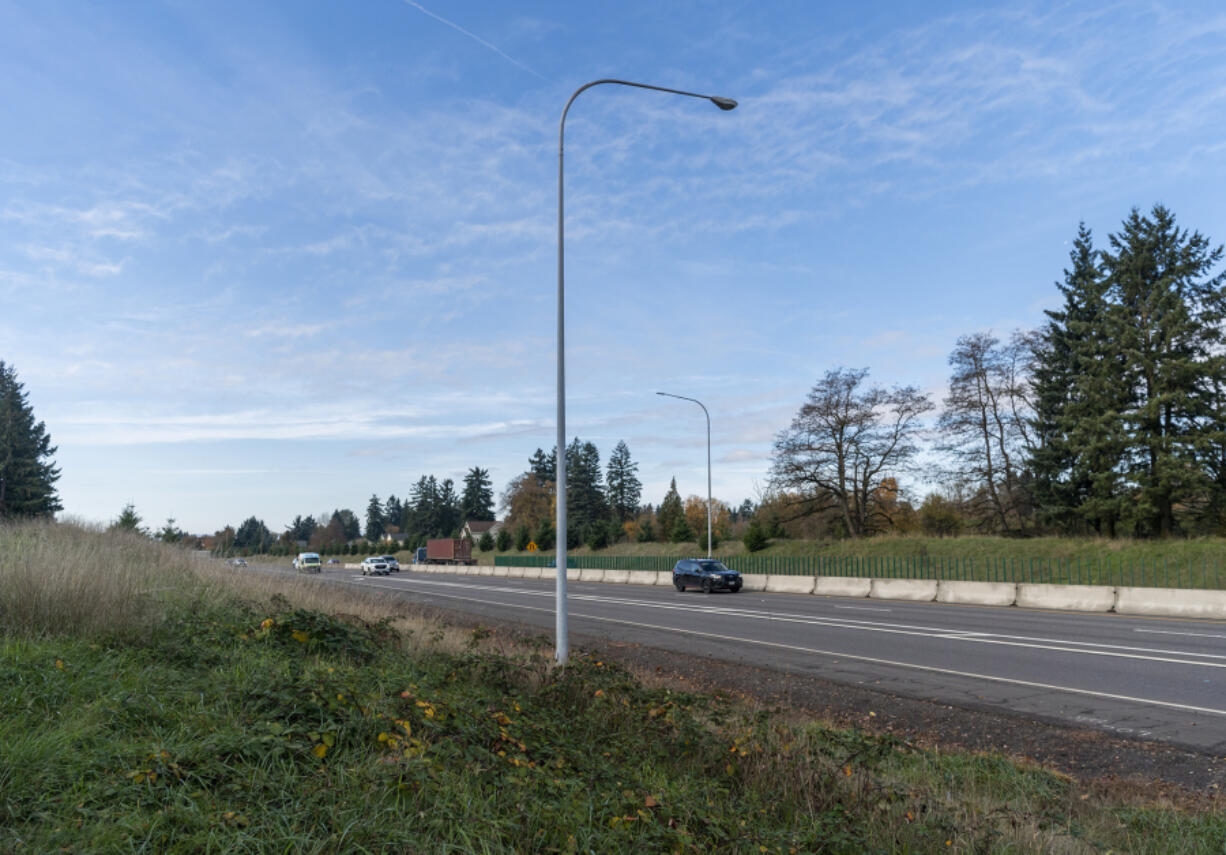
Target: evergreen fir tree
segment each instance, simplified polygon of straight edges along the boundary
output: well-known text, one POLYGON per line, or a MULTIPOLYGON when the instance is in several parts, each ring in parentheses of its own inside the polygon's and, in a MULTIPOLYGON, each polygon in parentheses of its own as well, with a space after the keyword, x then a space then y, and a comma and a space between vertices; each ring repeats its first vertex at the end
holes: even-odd
POLYGON ((521 552, 526 550, 527 547, 532 540, 530 529, 526 523, 521 523, 516 529, 514 537, 514 545, 516 550, 521 552))
POLYGON ((684 511, 682 501, 676 486, 675 477, 670 481, 670 487, 656 513, 656 517, 660 534, 664 538, 671 538, 676 527, 678 518, 684 518, 684 511))
POLYGON ((581 441, 577 436, 568 446, 566 463, 568 534, 573 530, 580 536, 592 522, 607 520, 609 513, 605 496, 598 449, 593 443, 581 441))
POLYGON ((1109 237, 1111 249, 1102 256, 1113 298, 1110 338, 1127 358, 1124 378, 1135 403, 1127 417, 1126 477, 1136 490, 1127 506, 1137 534, 1168 537, 1177 531, 1176 506, 1209 493, 1214 487, 1197 455, 1215 434, 1213 379, 1221 377, 1226 364, 1222 351, 1223 323, 1226 318, 1226 271, 1211 275, 1212 268, 1222 259, 1222 247, 1212 248, 1205 236, 1178 229, 1173 213, 1158 204, 1143 218, 1135 208, 1119 232, 1109 237))
POLYGON ((459 500, 452 479, 444 479, 438 489, 438 501, 436 511, 436 532, 438 536, 447 537, 457 536, 462 523, 459 500))
POLYGON ((366 514, 365 537, 370 542, 377 542, 382 536, 385 530, 384 521, 384 505, 376 494, 372 494, 368 503, 366 514))
POLYGON ((1121 470, 1124 445, 1124 415, 1129 405, 1129 392, 1122 382, 1124 355, 1112 338, 1108 284, 1089 230, 1082 222, 1070 253, 1071 268, 1065 270, 1064 282, 1056 284, 1065 299, 1060 311, 1047 311, 1050 320, 1037 339, 1032 372, 1035 448, 1030 459, 1034 496, 1042 520, 1066 531, 1089 530, 1113 538, 1125 499, 1121 470))
POLYGON ((619 441, 611 454, 606 467, 606 478, 607 498, 612 514, 619 520, 623 522, 632 518, 636 515, 641 498, 642 485, 637 476, 638 464, 631 459, 629 448, 624 441, 619 441))
POLYGON ((753 518, 750 522, 742 539, 742 541, 747 551, 751 553, 759 551, 767 546, 768 540, 766 534, 757 518, 753 518))
POLYGON ((402 530, 402 524, 404 508, 400 500, 394 494, 389 496, 384 505, 383 515, 383 519, 385 530, 389 530, 394 527, 398 530, 402 530))
POLYGON ((50 517, 63 508, 54 485, 60 477, 60 469, 50 461, 57 449, 50 444, 50 437, 43 422, 36 422, 23 385, 18 381, 15 369, 0 360, 0 517, 50 517))
POLYGON ((120 514, 109 526, 107 530, 114 531, 129 531, 141 534, 148 534, 141 526, 142 518, 136 511, 133 503, 130 502, 125 505, 120 514))
MULTIPOLYGON (((556 543, 556 530, 550 521, 546 520, 541 520, 532 539, 536 544, 539 550, 546 550, 553 549, 556 543)), ((567 532, 571 531, 569 524, 567 532)))
POLYGON ((670 533, 670 540, 675 543, 680 543, 691 540, 695 537, 694 533, 685 517, 684 512, 678 516, 670 533))
POLYGON ((538 448, 529 460, 529 469, 537 479, 538 486, 543 486, 547 484, 556 482, 556 446, 547 457, 542 449, 538 448))
POLYGON ((462 497, 460 501, 462 521, 494 521, 494 499, 492 483, 488 471, 474 466, 466 475, 464 480, 462 497))

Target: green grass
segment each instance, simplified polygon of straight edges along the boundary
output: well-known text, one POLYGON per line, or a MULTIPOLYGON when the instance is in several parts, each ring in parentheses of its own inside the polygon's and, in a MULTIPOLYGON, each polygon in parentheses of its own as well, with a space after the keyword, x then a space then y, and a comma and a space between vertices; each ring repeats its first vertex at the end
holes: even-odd
POLYGON ((19 601, 5 600, 0 653, 0 852, 16 852, 778 853, 1037 852, 1221 853, 1226 821, 1220 812, 1179 810, 1135 796, 1123 798, 999 756, 934 751, 737 702, 644 683, 593 656, 577 655, 564 670, 552 666, 547 642, 516 644, 480 630, 464 633, 377 613, 378 602, 347 599, 310 579, 288 578, 284 596, 242 586, 267 583, 240 573, 215 573, 158 544, 151 551, 104 534, 0 526, 0 591, 26 571, 26 559, 65 537, 80 538, 92 563, 60 578, 58 591, 96 600, 105 618, 76 625, 59 621, 42 604, 25 614, 19 601), (107 586, 134 584, 149 595, 145 607, 129 614, 107 586), (125 575, 105 571, 120 556, 129 562, 125 575), (154 590, 157 573, 179 581, 154 590))
POLYGON ((280 602, 257 606, 200 601, 175 611, 141 643, 117 644, 68 638, 8 639, 0 650, 0 793, 0 849, 5 851, 398 852, 1015 852, 1036 851, 1220 852, 1226 821, 1220 814, 1188 814, 1152 806, 1093 804, 1070 779, 998 757, 914 750, 890 738, 808 724, 782 724, 771 715, 715 698, 644 686, 617 668, 583 655, 565 669, 551 668, 543 651, 507 655, 483 649, 484 632, 473 633, 466 650, 407 653, 387 626, 342 621, 280 602))
MULTIPOLYGON (((887 535, 856 540, 771 540, 767 548, 753 555, 771 557, 921 557, 974 560, 981 563, 994 558, 1088 560, 1107 557, 1161 562, 1164 557, 1172 563, 1203 560, 1222 562, 1226 557, 1226 538, 1151 540, 1046 537, 1010 538, 991 536, 932 537, 916 535, 887 535)), ((582 546, 567 552, 572 555, 605 555, 690 557, 706 553, 693 542, 677 543, 620 543, 598 552, 582 546)), ((718 555, 737 556, 749 554, 738 539, 721 542, 714 550, 718 555)), ((525 555, 514 551, 485 553, 475 550, 474 554, 491 561, 494 554, 525 555)))

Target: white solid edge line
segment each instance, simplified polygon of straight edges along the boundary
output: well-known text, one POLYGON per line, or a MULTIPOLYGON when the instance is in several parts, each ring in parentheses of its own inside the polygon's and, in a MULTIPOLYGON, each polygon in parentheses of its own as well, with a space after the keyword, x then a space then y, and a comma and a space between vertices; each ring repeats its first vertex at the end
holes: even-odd
POLYGON ((1134 632, 1142 633, 1187 636, 1214 638, 1226 638, 1226 634, 1199 633, 1193 632, 1183 632, 1145 629, 1139 628, 1134 628, 1134 632))
MULTIPOLYGON (((632 621, 571 612, 571 616, 602 622, 633 626, 681 634, 790 650, 798 652, 848 659, 969 678, 1116 700, 1126 701, 1194 712, 1226 716, 1226 710, 1208 708, 1157 700, 997 676, 987 675, 839 652, 693 630, 687 630, 632 621)), ((552 613, 555 609, 488 600, 481 600, 484 605, 495 605, 552 613)), ((457 595, 434 594, 445 598, 466 599, 457 595)))

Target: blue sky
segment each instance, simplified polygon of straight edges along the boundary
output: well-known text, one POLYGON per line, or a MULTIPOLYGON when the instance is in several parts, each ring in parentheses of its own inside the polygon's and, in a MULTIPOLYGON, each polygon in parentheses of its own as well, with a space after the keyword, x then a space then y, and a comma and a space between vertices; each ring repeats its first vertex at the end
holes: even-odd
POLYGON ((715 497, 736 503, 765 487, 772 441, 826 369, 867 366, 877 383, 919 385, 940 399, 955 338, 986 328, 1002 334, 1040 324, 1081 219, 1104 241, 1131 209, 1160 202, 1217 243, 1226 238, 1226 11, 1217 3, 764 3, 200 2, 0 2, 0 358, 13 365, 57 446, 65 513, 105 522, 130 501, 151 525, 172 516, 188 531, 207 532, 256 514, 277 530, 295 515, 364 507, 371 493, 404 495, 422 473, 457 479, 472 465, 490 469, 499 493, 536 448, 553 445, 557 119, 571 91, 588 80, 610 76, 734 97, 742 106, 728 114, 698 100, 605 86, 579 98, 567 121, 568 434, 595 442, 604 457, 623 438, 639 464, 647 501, 659 502, 674 475, 683 494, 705 492, 705 425, 698 407, 654 396, 656 389, 702 399, 712 411, 715 497))

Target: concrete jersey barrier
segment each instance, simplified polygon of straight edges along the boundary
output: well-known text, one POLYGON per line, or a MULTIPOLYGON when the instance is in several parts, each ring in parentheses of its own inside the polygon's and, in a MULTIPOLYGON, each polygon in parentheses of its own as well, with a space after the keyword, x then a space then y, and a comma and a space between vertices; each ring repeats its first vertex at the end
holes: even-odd
POLYGON ((936 600, 942 603, 997 606, 1012 606, 1017 601, 1017 587, 1016 583, 996 582, 949 581, 943 580, 938 582, 936 600))
POLYGON ((742 591, 753 591, 757 592, 766 591, 768 578, 768 574, 742 574, 743 587, 742 591))
POLYGON ((815 576, 804 576, 771 574, 766 576, 765 591, 775 593, 812 594, 815 586, 815 576))
POLYGON ((930 602, 935 600, 937 595, 937 580, 903 579, 872 579, 869 596, 876 599, 923 602, 930 602))
POLYGON ((1226 619, 1226 591, 1214 590, 1125 587, 1117 587, 1114 609, 1117 613, 1126 614, 1226 619))
POLYGON ((1116 591, 1114 587, 1104 586, 1042 584, 1018 583, 1016 605, 1023 608, 1031 608, 1076 611, 1099 612, 1110 612, 1115 605, 1116 591))
POLYGON ((634 585, 642 585, 653 586, 657 584, 657 575, 656 571, 625 571, 627 574, 627 583, 634 585))
MULTIPOLYGON (((1215 619, 1226 620, 1226 591, 1216 590, 965 581, 785 575, 742 573, 743 591, 782 593, 908 601, 1042 609, 1215 619)), ((569 568, 566 579, 573 581, 672 586, 672 571, 639 571, 569 568)), ((550 567, 440 566, 408 565, 413 572, 474 575, 553 580, 557 571, 550 567)), ((345 565, 344 569, 360 569, 360 565, 345 565)))
POLYGON ((858 577, 832 577, 820 576, 815 579, 813 594, 820 596, 829 596, 863 598, 868 597, 871 589, 871 579, 858 577))

